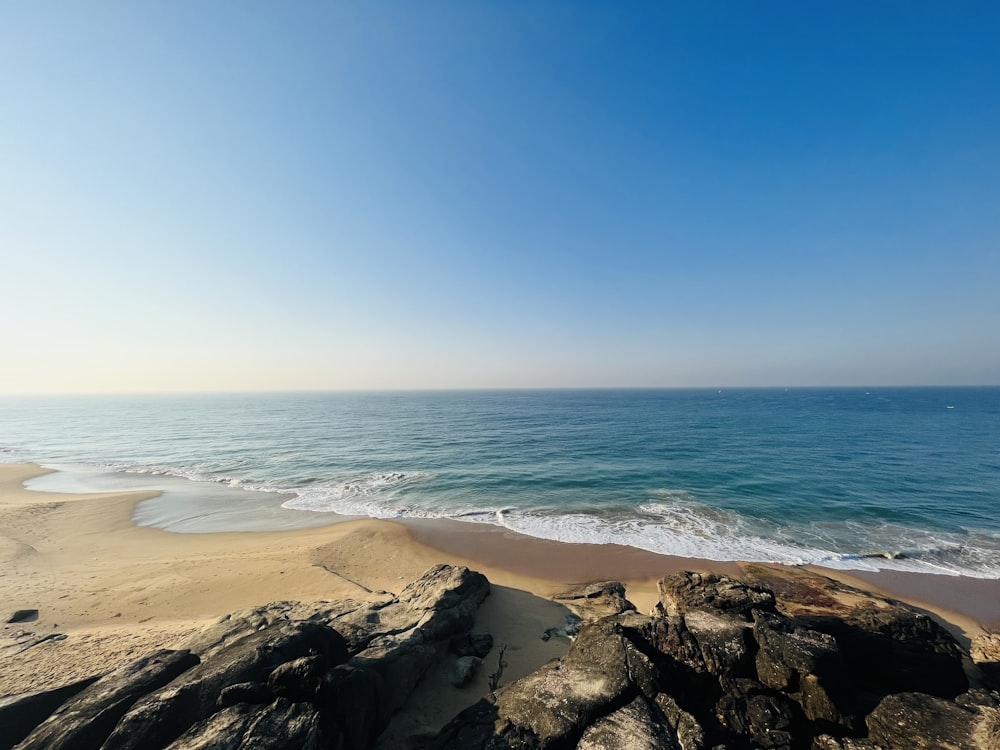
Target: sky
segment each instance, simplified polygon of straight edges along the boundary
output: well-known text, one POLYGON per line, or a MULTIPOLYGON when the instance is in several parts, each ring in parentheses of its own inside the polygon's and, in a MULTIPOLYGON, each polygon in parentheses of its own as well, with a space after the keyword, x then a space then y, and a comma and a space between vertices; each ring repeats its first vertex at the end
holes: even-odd
POLYGON ((993 2, 467 2, 37 2, 0 4, 0 393, 452 388, 1000 384, 1000 4, 993 2))

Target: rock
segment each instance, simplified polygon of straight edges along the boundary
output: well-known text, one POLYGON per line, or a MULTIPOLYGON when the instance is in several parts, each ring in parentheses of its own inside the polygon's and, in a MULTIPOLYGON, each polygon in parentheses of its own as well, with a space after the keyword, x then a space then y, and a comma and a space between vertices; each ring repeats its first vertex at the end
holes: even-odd
POLYGON ((968 689, 968 680, 963 669, 961 649, 953 637, 930 617, 899 604, 882 607, 866 604, 856 608, 843 618, 809 616, 796 618, 798 622, 812 629, 832 635, 836 640, 849 677, 859 690, 872 696, 870 705, 860 707, 871 709, 882 696, 897 692, 922 692, 941 697, 952 698, 968 689))
POLYGON ((295 702, 314 700, 322 682, 323 676, 330 666, 329 660, 325 656, 311 655, 281 664, 272 671, 268 678, 267 684, 274 695, 295 702))
POLYGON ((541 640, 547 641, 554 637, 559 638, 574 638, 579 632, 582 621, 581 617, 571 611, 566 615, 562 624, 557 626, 551 627, 546 629, 541 636, 541 640))
POLYGON ((343 741, 343 748, 371 748, 388 721, 388 717, 379 704, 380 685, 382 678, 373 671, 361 669, 345 664, 328 671, 324 676, 317 705, 322 707, 324 720, 331 726, 336 728, 343 741))
POLYGON ((664 692, 656 696, 655 702, 673 733, 680 750, 702 750, 705 746, 705 732, 694 716, 682 709, 673 697, 664 692))
POLYGON ((982 682, 990 688, 1000 690, 1000 633, 986 633, 976 637, 972 642, 971 649, 971 657, 979 672, 982 682))
POLYGON ((476 671, 483 662, 481 658, 474 656, 465 656, 457 658, 451 679, 451 684, 456 687, 463 687, 471 681, 476 671))
POLYGON ((224 708, 241 703, 264 705, 271 703, 275 697, 267 683, 261 682, 245 682, 228 686, 222 689, 216 704, 220 708, 224 708))
POLYGON ((449 642, 449 651, 454 654, 460 657, 467 656, 474 656, 481 659, 485 658, 493 646, 493 636, 488 633, 483 634, 469 634, 452 638, 449 642))
POLYGON ((586 729, 576 746, 577 750, 681 750, 677 737, 655 705, 651 706, 643 697, 636 697, 633 701, 598 720, 586 729))
POLYGON ((775 611, 775 596, 769 589, 750 585, 724 575, 683 572, 666 576, 658 582, 660 601, 658 607, 661 615, 684 615, 690 611, 699 610, 740 616, 748 622, 751 618, 751 611, 755 609, 771 612, 775 611))
POLYGON ((0 735, 0 750, 7 750, 25 738, 54 712, 68 700, 98 680, 100 676, 94 676, 55 689, 28 693, 11 696, 0 699, 0 726, 4 729, 0 735))
POLYGON ((38 619, 39 611, 36 609, 18 609, 12 613, 6 621, 6 623, 10 624, 28 622, 34 621, 38 619))
POLYGON ((742 738, 749 739, 753 747, 777 750, 790 750, 796 744, 795 737, 801 734, 802 716, 794 702, 777 691, 770 690, 757 681, 745 679, 725 681, 725 692, 716 707, 716 713, 723 729, 729 734, 727 746, 734 745, 742 738))
POLYGON ((607 713, 610 707, 627 702, 640 693, 651 699, 658 693, 656 668, 626 635, 626 629, 620 623, 605 620, 585 623, 568 653, 560 660, 549 663, 533 674, 500 689, 495 696, 498 715, 496 734, 501 738, 536 737, 538 747, 567 745, 578 740, 588 725, 597 717, 607 713))
POLYGON ((299 750, 321 750, 320 714, 316 708, 306 703, 292 703, 280 698, 269 706, 241 704, 227 708, 194 725, 173 743, 168 746, 169 750, 245 750, 271 748, 295 748, 299 750))
POLYGON ((807 718, 819 724, 818 730, 841 734, 854 728, 856 711, 844 664, 833 636, 804 627, 794 620, 774 614, 755 612, 754 636, 758 645, 756 664, 758 679, 766 687, 785 692, 799 704, 807 718))
POLYGON ((684 627, 693 638, 705 669, 712 674, 733 677, 755 677, 753 652, 755 646, 751 629, 746 621, 737 615, 695 610, 684 616, 684 627))
POLYGON ((199 658, 188 651, 161 650, 131 662, 102 677, 68 701, 32 732, 20 746, 18 750, 80 750, 100 746, 109 736, 118 722, 138 699, 165 685, 182 673, 198 664, 199 658))
POLYGON ((811 750, 883 750, 868 739, 860 739, 844 737, 836 737, 829 735, 820 735, 813 739, 811 750))
POLYGON ((207 719, 216 709, 222 690, 229 685, 248 682, 263 682, 279 664, 305 656, 322 656, 331 668, 347 657, 345 640, 335 631, 321 623, 277 621, 250 635, 240 638, 214 651, 199 664, 168 685, 140 700, 126 713, 104 745, 104 750, 142 749, 160 747, 169 744, 196 723, 207 719))
POLYGON ((625 598, 626 589, 622 583, 614 581, 587 584, 563 593, 557 594, 552 598, 564 602, 571 607, 582 617, 589 618, 620 614, 630 611, 636 611, 636 607, 625 598))
POLYGON ((338 626, 346 620, 361 628, 361 615, 374 634, 366 648, 351 658, 350 663, 354 668, 374 671, 380 678, 378 682, 380 714, 384 721, 406 701, 413 689, 434 662, 444 654, 452 637, 466 633, 471 627, 476 610, 489 593, 489 583, 485 577, 464 567, 437 565, 404 589, 396 601, 372 611, 359 610, 333 622, 338 626))
MULTIPOLYGON (((355 653, 345 628, 332 625, 335 621, 359 610, 368 610, 383 606, 393 599, 388 595, 381 600, 359 602, 351 599, 335 602, 319 602, 305 603, 294 601, 280 601, 228 614, 220 618, 217 622, 182 642, 180 648, 188 649, 205 659, 215 652, 232 644, 236 641, 277 623, 297 621, 310 621, 324 623, 333 627, 348 641, 349 653, 355 653)), ((363 638, 371 637, 365 631, 363 638)))
POLYGON ((867 718, 870 740, 886 750, 994 750, 1000 745, 1000 709, 980 706, 965 707, 939 697, 918 693, 901 693, 887 696, 867 718))

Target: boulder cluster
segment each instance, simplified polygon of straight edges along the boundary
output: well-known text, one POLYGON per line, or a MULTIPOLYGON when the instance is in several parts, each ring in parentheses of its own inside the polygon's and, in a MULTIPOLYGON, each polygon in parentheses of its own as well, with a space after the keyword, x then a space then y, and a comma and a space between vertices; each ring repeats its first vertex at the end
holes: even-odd
POLYGON ((386 595, 376 601, 315 604, 278 603, 225 617, 181 649, 159 651, 100 677, 51 691, 0 701, 0 748, 82 750, 308 748, 418 747, 451 750, 575 749, 580 750, 700 750, 765 748, 771 750, 909 750, 913 749, 1000 750, 1000 694, 982 686, 969 687, 969 654, 932 618, 898 603, 867 601, 838 614, 794 611, 767 588, 722 576, 680 572, 659 581, 659 602, 649 616, 636 613, 620 583, 592 585, 559 597, 580 615, 563 630, 574 635, 567 653, 519 680, 501 685, 502 666, 491 677, 491 693, 454 717, 434 736, 402 738, 388 727, 430 667, 445 660, 456 667, 453 684, 461 685, 486 655, 502 664, 502 652, 487 634, 471 633, 475 612, 490 592, 486 577, 465 568, 440 565, 406 587, 398 596, 386 595))

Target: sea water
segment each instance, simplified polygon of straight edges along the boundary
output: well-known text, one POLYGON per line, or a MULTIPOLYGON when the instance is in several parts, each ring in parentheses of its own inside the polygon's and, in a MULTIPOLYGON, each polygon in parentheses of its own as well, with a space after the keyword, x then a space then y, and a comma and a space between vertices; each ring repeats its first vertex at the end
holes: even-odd
POLYGON ((281 528, 327 523, 337 514, 386 518, 441 517, 500 525, 529 535, 572 542, 617 543, 663 553, 714 559, 809 563, 841 568, 887 568, 1000 578, 1000 388, 864 388, 858 389, 587 390, 241 394, 222 395, 14 397, 0 398, 0 461, 35 461, 63 471, 28 483, 38 491, 160 489, 164 494, 137 506, 136 522, 181 532, 281 528))

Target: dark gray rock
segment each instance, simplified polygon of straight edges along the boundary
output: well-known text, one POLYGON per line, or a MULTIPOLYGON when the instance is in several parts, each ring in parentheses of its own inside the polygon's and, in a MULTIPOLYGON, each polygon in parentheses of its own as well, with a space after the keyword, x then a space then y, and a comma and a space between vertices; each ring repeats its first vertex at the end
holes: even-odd
POLYGON ((636 611, 636 607, 625 598, 626 591, 624 585, 616 581, 610 581, 586 584, 556 595, 552 598, 564 602, 582 616, 589 617, 596 617, 620 614, 631 611, 636 611))
POLYGON ((38 619, 39 611, 36 609, 18 609, 12 613, 6 621, 6 623, 11 624, 35 621, 38 619))
POLYGON ((757 681, 745 679, 726 681, 725 692, 716 707, 716 713, 722 727, 728 735, 726 745, 735 745, 748 738, 754 747, 788 750, 793 747, 795 735, 800 734, 804 718, 795 703, 785 695, 767 688, 757 681))
POLYGON ((994 750, 1000 745, 1000 708, 977 706, 966 707, 938 697, 920 693, 901 693, 887 696, 867 718, 870 740, 886 750, 994 750))
POLYGON ((950 633, 928 616, 901 605, 882 607, 866 604, 856 608, 842 618, 814 616, 796 618, 798 622, 812 629, 832 635, 836 640, 849 677, 859 691, 870 695, 870 704, 860 708, 870 710, 881 697, 895 692, 920 692, 941 697, 952 698, 968 690, 968 681, 962 663, 962 650, 950 633))
POLYGON ((633 701, 594 722, 584 732, 576 746, 577 750, 682 750, 676 735, 655 704, 649 704, 644 697, 636 697, 633 701))
POLYGON ((188 651, 161 650, 129 663, 106 675, 68 701, 32 732, 20 746, 18 750, 83 750, 100 746, 109 736, 118 722, 138 699, 165 685, 179 675, 198 664, 199 658, 188 651))
POLYGON ((864 738, 837 737, 829 735, 818 735, 813 741, 810 750, 884 750, 873 742, 864 738))
POLYGON ((435 662, 443 656, 452 637, 467 633, 471 627, 478 607, 489 594, 489 583, 485 577, 464 567, 438 565, 404 588, 396 601, 372 611, 359 610, 334 621, 335 627, 347 622, 359 628, 368 626, 374 635, 367 643, 367 647, 350 659, 352 667, 371 671, 378 675, 380 716, 385 720, 406 701, 413 689, 435 662))
POLYGON ((656 696, 655 703, 673 733, 680 750, 702 750, 705 746, 705 732, 694 716, 680 707, 675 698, 665 693, 656 696))
POLYGON ((15 695, 0 699, 0 726, 3 730, 0 734, 0 750, 7 750, 25 738, 54 712, 68 700, 98 680, 100 676, 94 676, 54 689, 15 695))
POLYGON ((449 651, 454 654, 460 657, 467 656, 475 656, 483 660, 493 647, 493 636, 487 632, 483 634, 469 634, 452 638, 449 643, 449 651))
POLYGON ((326 656, 316 655, 309 655, 281 664, 270 673, 267 683, 272 693, 278 697, 282 697, 294 702, 314 700, 322 683, 324 675, 331 665, 329 660, 326 656))
POLYGON ((483 660, 475 656, 464 656, 457 659, 455 663, 451 679, 451 684, 456 687, 463 687, 471 681, 476 672, 483 662, 483 660))
POLYGON ((537 748, 577 742, 593 720, 630 701, 640 694, 652 700, 658 692, 656 667, 633 643, 620 623, 604 620, 585 623, 569 651, 562 659, 544 666, 538 671, 499 690, 495 696, 498 713, 497 734, 505 739, 537 737, 537 748))
POLYGON ((659 608, 662 615, 684 615, 691 611, 700 610, 741 616, 744 620, 750 621, 752 609, 775 612, 775 596, 769 589, 751 585, 724 575, 683 572, 665 576, 658 584, 660 599, 659 608))
POLYGON ((267 683, 261 682, 245 682, 228 686, 222 689, 216 704, 220 708, 224 708, 241 703, 264 705, 271 703, 276 698, 267 683))
POLYGON ((239 683, 264 681, 278 665, 301 657, 314 655, 324 657, 331 668, 347 657, 345 640, 334 630, 320 623, 278 621, 248 636, 238 639, 212 653, 210 657, 171 683, 137 702, 122 719, 103 746, 105 750, 143 749, 162 747, 173 741, 195 723, 207 719, 215 710, 222 691, 227 686, 239 683))
POLYGON ((298 750, 319 750, 323 745, 321 741, 320 715, 317 709, 311 705, 303 703, 292 703, 279 698, 275 703, 265 706, 241 704, 227 708, 194 725, 173 743, 168 746, 169 750, 257 750, 285 748, 294 748, 298 750))
POLYGON ((388 721, 389 716, 380 708, 379 699, 382 678, 373 671, 358 668, 345 664, 328 671, 324 677, 317 703, 322 709, 325 722, 342 739, 344 748, 371 748, 388 721))
POLYGON ((769 688, 785 692, 801 706, 806 717, 818 724, 817 730, 841 734, 853 730, 856 724, 854 696, 848 682, 846 670, 836 641, 831 635, 815 631, 798 624, 794 620, 774 614, 755 612, 754 636, 758 646, 756 664, 759 681, 769 688))

